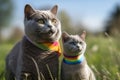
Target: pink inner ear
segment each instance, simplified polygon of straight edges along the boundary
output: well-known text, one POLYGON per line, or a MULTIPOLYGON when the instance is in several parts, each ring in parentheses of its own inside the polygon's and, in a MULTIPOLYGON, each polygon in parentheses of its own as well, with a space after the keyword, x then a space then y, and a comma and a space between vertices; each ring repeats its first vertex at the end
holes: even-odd
POLYGON ((67 36, 63 36, 62 39, 63 42, 66 42, 67 40, 67 36))
POLYGON ((51 11, 55 16, 57 13, 58 6, 56 4, 51 10, 51 11))
POLYGON ((86 34, 86 32, 84 30, 83 33, 79 36, 84 40, 85 40, 86 34))
POLYGON ((35 12, 33 8, 28 4, 25 6, 24 13, 25 13, 25 17, 27 17, 34 13, 35 12))

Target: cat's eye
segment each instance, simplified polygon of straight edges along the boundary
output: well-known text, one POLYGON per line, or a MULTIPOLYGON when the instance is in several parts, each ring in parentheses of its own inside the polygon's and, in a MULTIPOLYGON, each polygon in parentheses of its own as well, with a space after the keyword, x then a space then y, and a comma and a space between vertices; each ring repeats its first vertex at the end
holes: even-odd
POLYGON ((43 19, 39 19, 36 21, 40 24, 44 24, 45 23, 43 19))
POLYGON ((57 24, 57 20, 53 18, 51 21, 51 22, 55 24, 56 22, 57 24))

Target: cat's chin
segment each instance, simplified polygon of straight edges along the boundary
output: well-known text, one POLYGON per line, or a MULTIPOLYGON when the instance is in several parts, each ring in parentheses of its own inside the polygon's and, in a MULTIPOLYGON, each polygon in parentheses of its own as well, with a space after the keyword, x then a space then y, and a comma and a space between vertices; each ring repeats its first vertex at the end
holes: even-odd
POLYGON ((46 41, 53 42, 60 40, 59 39, 55 37, 51 37, 46 41))
POLYGON ((55 42, 59 40, 57 40, 49 40, 49 42, 55 42))
POLYGON ((37 43, 46 42, 54 42, 60 40, 58 38, 50 37, 45 39, 39 40, 38 39, 37 43))

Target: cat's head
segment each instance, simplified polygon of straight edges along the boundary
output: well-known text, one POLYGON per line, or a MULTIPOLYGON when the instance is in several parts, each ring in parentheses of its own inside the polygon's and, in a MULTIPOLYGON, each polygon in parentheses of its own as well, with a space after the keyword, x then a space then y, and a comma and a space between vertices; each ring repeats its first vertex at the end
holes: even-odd
POLYGON ((24 17, 25 33, 31 40, 37 43, 42 42, 51 42, 58 41, 61 35, 61 24, 59 20, 56 15, 57 14, 58 6, 56 5, 52 8, 49 10, 36 10, 32 8, 28 3, 25 7, 24 12, 25 17, 24 17))
POLYGON ((69 35, 68 33, 64 32, 62 34, 62 38, 63 44, 64 54, 68 56, 77 56, 83 54, 84 54, 84 53, 86 49, 86 45, 85 41, 86 33, 84 30, 83 33, 80 35, 69 35))

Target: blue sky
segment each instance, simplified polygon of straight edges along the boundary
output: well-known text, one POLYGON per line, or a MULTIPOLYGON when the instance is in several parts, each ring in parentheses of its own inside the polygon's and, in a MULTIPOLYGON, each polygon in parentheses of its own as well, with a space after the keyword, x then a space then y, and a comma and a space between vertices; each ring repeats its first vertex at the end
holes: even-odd
POLYGON ((22 26, 23 29, 24 27, 23 23, 24 15, 24 8, 25 4, 30 4, 35 8, 36 8, 48 5, 52 6, 56 4, 59 6, 59 10, 64 10, 62 9, 66 10, 66 11, 71 18, 73 22, 80 22, 85 25, 90 29, 88 30, 94 31, 98 31, 102 29, 104 24, 104 21, 107 20, 107 19, 110 14, 110 12, 112 12, 116 4, 120 4, 120 0, 68 0, 70 1, 66 0, 13 0, 14 2, 15 7, 14 14, 13 18, 12 25, 18 25, 22 26))

